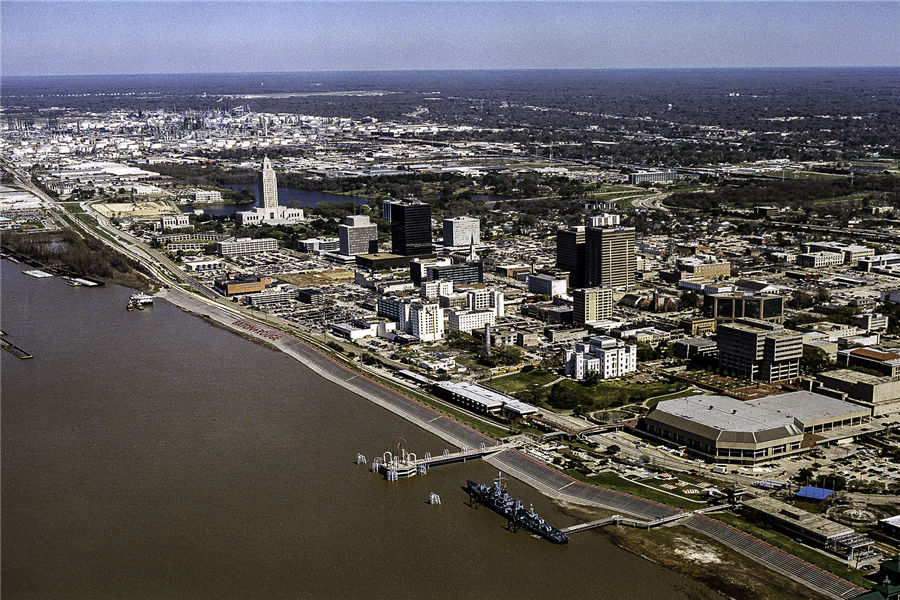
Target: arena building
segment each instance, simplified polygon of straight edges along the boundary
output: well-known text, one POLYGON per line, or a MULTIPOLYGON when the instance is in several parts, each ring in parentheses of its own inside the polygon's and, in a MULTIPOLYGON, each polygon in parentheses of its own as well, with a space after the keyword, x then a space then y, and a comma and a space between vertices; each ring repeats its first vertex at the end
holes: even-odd
POLYGON ((637 424, 638 432, 668 444, 683 447, 686 451, 717 462, 726 463, 751 464, 802 451, 814 444, 813 434, 829 431, 838 427, 857 425, 869 419, 870 412, 863 407, 811 392, 792 392, 744 402, 730 397, 701 395, 663 401, 637 424))

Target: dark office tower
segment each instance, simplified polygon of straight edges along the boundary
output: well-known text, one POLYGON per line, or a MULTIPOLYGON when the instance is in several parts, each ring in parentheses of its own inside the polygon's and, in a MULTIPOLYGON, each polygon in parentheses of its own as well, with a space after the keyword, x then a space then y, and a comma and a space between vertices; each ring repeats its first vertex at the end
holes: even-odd
POLYGON ((584 225, 557 231, 557 268, 569 273, 569 288, 580 288, 584 286, 586 237, 584 225))
POLYGON ((392 253, 407 256, 430 255, 433 251, 432 244, 431 211, 430 205, 419 202, 404 201, 391 203, 390 212, 391 217, 392 253))
POLYGON ((607 286, 613 288, 630 288, 634 287, 636 266, 634 250, 635 240, 635 228, 610 228, 588 227, 586 233, 585 268, 586 266, 585 286, 607 286))

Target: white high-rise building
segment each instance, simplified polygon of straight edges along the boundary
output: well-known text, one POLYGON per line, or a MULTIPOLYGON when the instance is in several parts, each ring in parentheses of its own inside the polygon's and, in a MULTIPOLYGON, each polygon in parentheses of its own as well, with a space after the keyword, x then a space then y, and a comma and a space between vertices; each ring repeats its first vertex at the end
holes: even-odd
POLYGON ((448 296, 453 294, 453 282, 445 280, 435 280, 433 281, 423 281, 420 286, 420 296, 425 299, 436 299, 442 296, 448 296))
POLYGON ((410 304, 410 312, 409 316, 410 324, 410 328, 409 332, 423 342, 429 342, 443 339, 444 335, 444 309, 440 308, 438 304, 434 303, 414 302, 410 304))
POLYGON ((480 223, 479 219, 468 217, 456 217, 443 219, 443 245, 450 247, 463 247, 480 243, 480 223))
POLYGON ((605 213, 598 216, 590 217, 589 221, 590 227, 611 227, 620 225, 620 215, 605 213))
POLYGON ((637 370, 636 346, 626 344, 622 341, 614 338, 603 336, 591 337, 588 343, 577 343, 574 350, 567 350, 565 354, 565 374, 579 380, 584 378, 589 372, 598 372, 602 379, 619 377, 637 370))
POLYGON ((275 172, 270 161, 266 155, 263 162, 258 182, 259 191, 258 206, 249 211, 236 212, 237 223, 242 225, 275 224, 286 224, 297 223, 303 220, 305 215, 303 209, 280 206, 278 200, 277 181, 275 172))
POLYGON ((491 309, 497 317, 503 317, 505 313, 504 300, 504 295, 501 291, 492 289, 480 289, 467 292, 467 308, 473 310, 484 310, 491 309))

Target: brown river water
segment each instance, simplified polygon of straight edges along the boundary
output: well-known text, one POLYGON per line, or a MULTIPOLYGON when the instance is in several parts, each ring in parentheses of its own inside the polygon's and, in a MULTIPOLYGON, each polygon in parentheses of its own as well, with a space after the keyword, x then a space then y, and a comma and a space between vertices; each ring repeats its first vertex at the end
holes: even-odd
MULTIPOLYGON (((26 266, 2 260, 2 325, 8 339, 36 357, 25 361, 1 351, 2 431, 2 595, 3 599, 429 598, 575 598, 684 600, 714 596, 704 585, 619 549, 600 532, 577 533, 568 545, 558 547, 522 531, 510 533, 501 517, 487 509, 472 510, 461 487, 467 478, 488 483, 497 472, 482 461, 436 467, 426 475, 390 484, 353 461, 359 451, 371 459, 389 449, 393 436, 404 436, 412 452, 439 454, 447 443, 321 377, 286 356, 215 327, 160 300, 144 311, 124 311, 131 290, 111 285, 101 288, 67 287, 60 278, 36 279, 20 273, 26 266), (441 506, 425 503, 431 490, 441 495, 441 506)), ((560 528, 577 522, 535 490, 513 479, 509 490, 560 528)))

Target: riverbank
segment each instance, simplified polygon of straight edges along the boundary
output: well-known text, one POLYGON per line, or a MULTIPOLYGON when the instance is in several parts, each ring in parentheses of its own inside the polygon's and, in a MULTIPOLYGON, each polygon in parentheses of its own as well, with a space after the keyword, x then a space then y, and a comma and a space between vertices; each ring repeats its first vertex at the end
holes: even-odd
MULTIPOLYGON (((496 444, 497 440, 475 430, 396 390, 370 378, 366 373, 354 370, 318 349, 286 332, 259 323, 196 298, 174 288, 165 295, 182 308, 192 308, 191 312, 204 314, 226 326, 239 329, 269 342, 325 378, 407 420, 459 448, 496 444)), ((676 515, 681 510, 635 496, 582 483, 516 450, 506 450, 483 460, 509 475, 537 489, 553 500, 596 507, 650 521, 676 515)), ((796 580, 778 575, 795 584, 803 593, 784 596, 763 586, 775 578, 775 573, 763 573, 759 586, 767 595, 749 593, 741 598, 761 597, 782 600, 789 598, 806 598, 815 599, 824 597, 804 586, 820 589, 822 572, 803 561, 785 554, 778 554, 776 563, 769 564, 765 558, 754 554, 752 558, 727 548, 733 568, 719 577, 724 589, 735 586, 742 572, 758 570, 759 564, 781 571, 785 562, 789 563, 796 580)), ((663 534, 648 532, 646 537, 661 536, 655 545, 633 546, 654 556, 658 553, 660 564, 672 556, 677 540, 665 538, 663 534)), ((693 528, 678 526, 687 532, 682 535, 721 545, 724 552, 728 545, 719 544, 693 528)), ((852 590, 854 586, 829 574, 826 585, 852 590)), ((697 567, 700 575, 707 576, 709 569, 697 567)), ((670 563, 675 567, 687 557, 680 557, 670 563)), ((754 538, 747 536, 749 544, 758 543, 754 538)))
POLYGON ((80 235, 73 230, 63 230, 59 232, 49 232, 30 233, 4 232, 2 243, 3 250, 35 267, 54 271, 71 276, 92 278, 107 283, 116 284, 152 293, 157 289, 144 272, 140 264, 132 260, 110 246, 92 237, 80 235))

